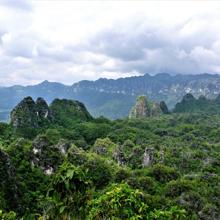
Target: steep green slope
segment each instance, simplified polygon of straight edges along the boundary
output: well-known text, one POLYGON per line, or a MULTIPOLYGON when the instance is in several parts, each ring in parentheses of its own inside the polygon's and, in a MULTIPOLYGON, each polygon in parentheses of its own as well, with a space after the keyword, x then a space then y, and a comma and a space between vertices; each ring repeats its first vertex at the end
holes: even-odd
POLYGON ((56 99, 51 103, 50 108, 55 123, 65 124, 66 123, 71 123, 71 121, 78 120, 80 120, 87 121, 92 119, 92 117, 84 105, 80 102, 71 100, 63 99, 56 99))
POLYGON ((13 128, 16 132, 21 134, 26 137, 31 137, 37 134, 38 130, 46 129, 50 127, 54 124, 57 125, 70 126, 71 123, 77 121, 88 121, 93 119, 83 104, 77 101, 64 99, 55 99, 49 107, 46 102, 43 98, 37 98, 36 102, 30 97, 26 97, 12 110, 11 115, 10 122, 13 128))
POLYGON ((183 113, 195 112, 200 113, 215 114, 219 114, 220 112, 220 107, 219 96, 215 99, 211 100, 204 97, 205 96, 201 96, 197 99, 191 94, 187 94, 183 97, 182 101, 176 104, 174 109, 173 111, 177 113, 183 113))

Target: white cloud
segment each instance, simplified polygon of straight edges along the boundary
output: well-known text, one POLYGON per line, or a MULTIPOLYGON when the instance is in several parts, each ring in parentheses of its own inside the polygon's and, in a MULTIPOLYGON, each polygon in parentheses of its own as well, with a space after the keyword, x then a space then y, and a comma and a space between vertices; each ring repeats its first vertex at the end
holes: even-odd
POLYGON ((208 1, 119 1, 41 1, 16 0, 1 0, 0 7, 0 86, 16 84, 31 84, 45 80, 57 81, 69 84, 84 79, 96 79, 101 77, 114 78, 150 73, 166 72, 173 73, 199 73, 204 72, 219 73, 220 69, 220 2, 208 1))

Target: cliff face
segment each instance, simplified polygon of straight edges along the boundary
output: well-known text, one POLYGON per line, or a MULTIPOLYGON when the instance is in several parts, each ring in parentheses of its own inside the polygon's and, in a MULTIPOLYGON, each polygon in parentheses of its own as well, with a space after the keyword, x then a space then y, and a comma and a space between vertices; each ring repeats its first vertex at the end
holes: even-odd
POLYGON ((31 161, 32 166, 37 167, 39 167, 46 175, 50 175, 56 171, 59 166, 60 165, 61 165, 69 148, 70 148, 70 144, 64 140, 60 140, 57 144, 51 144, 47 137, 43 135, 39 135, 34 139, 32 144, 31 161))
POLYGON ((168 110, 165 103, 163 103, 162 107, 164 108, 162 109, 160 104, 152 102, 149 101, 146 96, 139 96, 137 99, 135 106, 132 109, 129 115, 129 117, 130 119, 135 118, 143 118, 155 116, 161 115, 161 114, 166 112, 163 111, 167 111, 168 113, 168 110))
POLYGON ((35 106, 36 104, 35 109, 36 107, 36 112, 39 118, 44 119, 52 120, 50 119, 52 119, 52 115, 49 107, 45 100, 42 98, 38 98, 36 101, 35 106))
POLYGON ((146 96, 139 96, 137 99, 135 106, 133 107, 130 113, 129 118, 142 118, 150 116, 150 107, 148 101, 147 103, 147 99, 146 96))

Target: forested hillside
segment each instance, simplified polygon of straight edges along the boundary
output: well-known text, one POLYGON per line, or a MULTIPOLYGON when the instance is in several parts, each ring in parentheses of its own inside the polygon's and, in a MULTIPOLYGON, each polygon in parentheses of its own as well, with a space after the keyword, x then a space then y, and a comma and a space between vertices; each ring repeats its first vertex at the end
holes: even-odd
POLYGON ((173 112, 180 113, 189 112, 187 113, 193 112, 211 114, 219 114, 220 112, 220 95, 219 95, 214 99, 208 99, 204 96, 200 96, 197 100, 193 95, 189 93, 187 94, 186 94, 180 102, 176 104, 174 109, 173 112))
MULTIPOLYGON (((82 219, 95 220, 112 219, 175 220, 180 219, 197 220, 220 220, 220 115, 202 112, 184 113, 172 113, 160 111, 160 114, 145 114, 146 117, 139 118, 137 114, 132 114, 133 117, 112 121, 103 117, 93 118, 82 103, 64 99, 56 99, 49 105, 41 98, 34 101, 31 97, 27 97, 15 107, 11 114, 10 124, 0 123, 0 219, 8 220, 21 219, 27 220, 57 219, 61 220, 74 219, 82 219)), ((147 112, 147 103, 141 101, 146 105, 143 109, 147 112)), ((133 113, 141 112, 133 108, 133 113)), ((140 104, 136 104, 136 108, 140 108, 140 104)), ((164 109, 164 103, 159 107, 164 109)))

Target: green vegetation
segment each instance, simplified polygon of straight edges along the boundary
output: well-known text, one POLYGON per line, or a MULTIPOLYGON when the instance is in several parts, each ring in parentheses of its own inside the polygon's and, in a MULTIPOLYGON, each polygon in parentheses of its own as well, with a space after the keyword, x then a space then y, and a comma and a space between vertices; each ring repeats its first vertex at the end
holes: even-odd
POLYGON ((179 113, 188 112, 199 112, 209 114, 219 114, 220 112, 220 96, 218 96, 214 99, 208 99, 204 96, 200 96, 197 100, 192 94, 186 94, 183 98, 181 102, 177 103, 174 109, 174 112, 179 113))
MULTIPOLYGON (((124 119, 111 121, 102 117, 93 119, 83 106, 79 111, 79 103, 73 102, 60 105, 58 100, 49 107, 51 114, 51 119, 45 120, 43 124, 37 124, 32 134, 23 133, 25 128, 21 126, 14 128, 13 123, 9 124, 0 123, 0 219, 9 220, 21 219, 28 220, 59 219, 64 220, 73 219, 98 220, 106 219, 181 220, 185 219, 190 220, 219 220, 220 214, 220 115, 193 113, 173 113, 139 119, 124 119)), ((28 113, 25 117, 33 113, 26 109, 28 113)), ((21 122, 27 122, 19 118, 21 122)), ((16 112, 13 117, 17 118, 16 112)))

